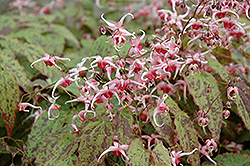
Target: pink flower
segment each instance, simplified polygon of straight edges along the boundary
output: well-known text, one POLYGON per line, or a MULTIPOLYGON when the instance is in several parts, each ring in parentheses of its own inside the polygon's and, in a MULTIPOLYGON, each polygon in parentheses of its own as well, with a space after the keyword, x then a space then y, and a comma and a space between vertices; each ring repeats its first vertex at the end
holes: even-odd
POLYGON ((187 155, 191 155, 192 154, 197 150, 199 149, 195 148, 194 150, 188 153, 182 153, 182 151, 177 151, 179 152, 173 151, 170 153, 171 161, 174 166, 178 165, 180 162, 181 157, 187 155))
POLYGON ((70 59, 68 58, 61 58, 57 56, 53 56, 53 57, 50 55, 46 53, 43 55, 46 56, 35 61, 30 65, 32 69, 33 67, 33 65, 38 62, 43 61, 46 65, 47 66, 53 66, 53 65, 59 69, 59 70, 63 70, 57 65, 56 66, 56 61, 59 60, 66 60, 70 61, 70 59))
POLYGON ((127 31, 124 26, 123 23, 124 20, 126 16, 130 15, 133 19, 135 17, 130 13, 128 13, 126 14, 121 18, 119 22, 115 23, 112 23, 108 21, 105 19, 103 18, 104 14, 101 15, 102 20, 107 24, 107 28, 111 30, 112 32, 112 36, 107 38, 106 40, 110 38, 112 38, 114 46, 117 51, 119 51, 119 48, 123 48, 121 47, 125 46, 126 42, 126 38, 124 37, 128 36, 132 36, 135 37, 134 34, 133 32, 133 34, 127 31), (123 43, 122 45, 120 44, 123 43))
POLYGON ((113 155, 116 156, 120 157, 122 155, 127 159, 125 160, 129 160, 129 159, 126 154, 125 151, 126 150, 128 149, 129 145, 121 145, 117 142, 114 142, 114 146, 111 146, 106 150, 99 156, 98 161, 98 163, 100 159, 107 153, 111 151, 115 154, 113 155))
POLYGON ((169 109, 166 105, 165 103, 164 103, 168 96, 167 94, 164 94, 163 98, 157 105, 156 109, 154 110, 153 117, 154 123, 155 121, 156 126, 161 127, 165 124, 164 123, 160 125, 157 123, 156 119, 156 115, 159 114, 164 114, 168 112, 169 110, 169 109))
POLYGON ((52 103, 48 110, 48 119, 50 120, 54 120, 55 117, 56 118, 60 117, 59 116, 59 114, 57 115, 54 114, 54 110, 59 110, 61 106, 55 103, 56 101, 60 96, 59 96, 55 98, 50 98, 49 96, 49 101, 52 103), (51 114, 54 118, 50 118, 51 116, 51 114))
POLYGON ((65 76, 67 77, 62 77, 58 80, 60 81, 57 81, 55 85, 54 86, 54 87, 52 91, 52 97, 55 98, 54 95, 56 89, 59 85, 65 88, 71 84, 72 84, 72 81, 75 81, 79 78, 72 79, 71 76, 72 78, 72 74, 70 75, 65 76))
POLYGON ((234 87, 230 86, 227 90, 227 96, 229 100, 235 100, 238 96, 239 94, 238 89, 235 85, 234 87))
POLYGON ((29 112, 29 110, 24 110, 27 108, 25 107, 29 107, 28 106, 33 108, 42 110, 43 109, 39 106, 35 106, 29 103, 19 103, 18 108, 19 111, 29 112))

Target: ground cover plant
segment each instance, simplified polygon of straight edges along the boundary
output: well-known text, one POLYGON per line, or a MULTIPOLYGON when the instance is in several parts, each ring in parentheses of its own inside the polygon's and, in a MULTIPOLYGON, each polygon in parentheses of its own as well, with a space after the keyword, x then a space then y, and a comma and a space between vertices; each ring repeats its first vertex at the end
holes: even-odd
POLYGON ((1 113, 0 124, 1 130, 0 165, 149 165, 195 165, 250 165, 250 137, 249 133, 250 125, 250 78, 249 73, 250 65, 249 14, 250 2, 246 0, 239 1, 229 0, 202 0, 196 1, 170 0, 166 2, 161 0, 145 1, 81 0, 66 2, 62 0, 57 0, 42 4, 31 0, 17 0, 9 3, 10 11, 1 16, 0 23, 0 109, 1 113))

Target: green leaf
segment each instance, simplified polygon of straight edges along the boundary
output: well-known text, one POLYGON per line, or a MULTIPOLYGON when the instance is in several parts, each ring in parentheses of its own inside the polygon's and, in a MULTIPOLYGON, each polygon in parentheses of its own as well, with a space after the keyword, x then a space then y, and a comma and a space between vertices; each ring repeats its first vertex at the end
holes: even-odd
POLYGON ((117 111, 115 118, 116 125, 116 129, 120 143, 123 144, 129 144, 131 140, 133 128, 133 116, 131 111, 129 107, 125 107, 121 112, 119 111, 117 111))
POLYGON ((210 55, 209 54, 205 54, 205 56, 208 62, 209 67, 211 67, 215 72, 219 74, 222 79, 227 82, 231 81, 230 80, 230 75, 229 71, 225 69, 223 65, 219 63, 216 59, 212 59, 210 55))
MULTIPOLYGON (((45 163, 41 163, 41 164, 46 165, 55 165, 56 162, 58 164, 59 161, 58 160, 63 157, 64 159, 68 151, 72 149, 75 146, 73 145, 77 145, 77 142, 74 142, 76 144, 73 144, 73 140, 74 140, 75 136, 73 133, 66 133, 59 139, 50 151, 50 152, 45 163)), ((74 152, 76 149, 76 148, 72 151, 74 152)), ((62 160, 61 161, 62 163, 62 160)))
MULTIPOLYGON (((249 155, 245 155, 229 153, 224 153, 226 154, 218 155, 218 156, 214 158, 214 160, 217 164, 219 166, 249 166, 250 164, 250 159, 249 155)), ((214 164, 209 161, 207 161, 203 163, 202 166, 214 166, 214 164)))
POLYGON ((110 122, 104 121, 102 120, 100 116, 97 117, 92 119, 89 123, 85 128, 83 133, 82 134, 79 150, 79 164, 82 165, 98 165, 98 160, 97 160, 101 154, 103 152, 107 149, 112 145, 113 135, 114 134, 112 126, 110 122))
POLYGON ((17 39, 13 39, 5 36, 1 36, 0 34, 0 44, 2 47, 6 47, 5 48, 10 50, 14 52, 15 54, 20 52, 22 49, 22 45, 17 39))
MULTIPOLYGON (((41 47, 30 44, 27 44, 25 43, 22 49, 23 49, 23 55, 25 55, 29 61, 31 63, 43 57, 44 57, 45 52, 44 51, 41 47)), ((54 81, 56 80, 55 77, 59 75, 60 76, 61 74, 59 70, 56 67, 52 66, 46 66, 45 63, 41 62, 37 62, 39 63, 34 64, 34 68, 35 68, 40 71, 43 75, 47 76, 54 81)))
MULTIPOLYGON (((71 126, 67 125, 50 134, 44 138, 44 142, 42 144, 39 148, 38 150, 38 154, 37 154, 35 163, 38 165, 41 165, 46 162, 46 159, 50 157, 50 156, 54 154, 50 154, 50 153, 53 148, 57 144, 58 140, 59 140, 69 131, 71 126)), ((58 157, 60 157, 59 154, 58 157)), ((64 147, 66 146, 65 144, 64 147)))
MULTIPOLYGON (((26 73, 24 67, 20 65, 18 60, 17 60, 13 57, 13 53, 11 52, 8 53, 8 51, 2 51, 0 54, 0 59, 1 67, 9 70, 14 74, 16 79, 17 79, 18 84, 24 88, 26 90, 32 90, 29 87, 31 82, 28 78, 26 73)), ((5 48, 4 50, 6 50, 5 48)))
POLYGON ((114 51, 114 50, 113 46, 110 44, 110 40, 108 43, 106 42, 107 36, 100 36, 100 37, 96 39, 91 48, 89 54, 90 56, 94 56, 99 55, 101 56, 108 52, 116 53, 114 51))
POLYGON ((130 160, 129 160, 132 165, 139 165, 143 166, 145 165, 149 165, 149 151, 144 149, 142 142, 138 137, 137 139, 133 140, 130 145, 127 153, 130 160))
POLYGON ((8 70, 1 70, 1 67, 0 70, 0 110, 2 114, 2 118, 4 122, 5 126, 7 130, 8 136, 11 136, 11 132, 15 123, 16 114, 18 110, 19 94, 20 96, 19 88, 16 80, 13 74, 8 70))
POLYGON ((46 39, 52 44, 54 50, 53 54, 61 55, 63 53, 65 42, 64 37, 55 33, 48 33, 46 34, 45 35, 46 39))
POLYGON ((73 35, 71 31, 64 26, 52 24, 51 27, 52 28, 54 28, 54 31, 52 31, 56 33, 60 36, 62 36, 67 40, 71 42, 78 48, 80 47, 80 44, 76 37, 73 35))
POLYGON ((45 52, 49 54, 54 53, 54 48, 50 41, 45 37, 40 34, 36 33, 32 32, 34 33, 30 33, 24 37, 26 38, 25 39, 31 44, 42 47, 45 51, 45 52))
POLYGON ((153 150, 153 156, 156 164, 158 165, 159 162, 163 162, 166 164, 164 165, 171 166, 171 159, 169 155, 168 156, 169 152, 163 145, 162 141, 161 141, 157 139, 155 139, 155 148, 153 150))
POLYGON ((237 108, 238 112, 244 123, 247 129, 250 130, 250 100, 250 89, 242 80, 238 85, 239 94, 235 101, 234 101, 237 106, 237 108))
MULTIPOLYGON (((198 138, 197 134, 192 122, 191 121, 187 114, 183 112, 177 116, 176 115, 175 122, 176 128, 182 149, 184 152, 188 153, 192 151, 196 148, 199 149, 198 138)), ((198 151, 197 151, 192 154, 188 156, 191 164, 197 166, 200 164, 199 153, 198 151)))
POLYGON ((4 15, 1 15, 0 24, 0 34, 6 35, 10 33, 13 29, 14 28, 16 27, 18 23, 14 21, 13 17, 4 15))
MULTIPOLYGON (((38 153, 38 150, 45 140, 44 139, 46 136, 62 127, 63 123, 64 124, 65 117, 66 116, 61 113, 59 117, 58 118, 54 120, 50 120, 48 119, 48 115, 47 113, 44 113, 37 119, 36 123, 32 126, 30 134, 28 136, 28 141, 26 142, 26 146, 25 150, 24 150, 28 157, 30 161, 35 158, 38 153)), ((28 160, 25 155, 25 157, 23 157, 23 165, 28 165, 29 161, 28 160)))
POLYGON ((158 127, 155 123, 153 117, 153 113, 155 108, 151 109, 150 110, 150 119, 152 124, 155 129, 162 137, 164 139, 168 142, 169 145, 174 146, 175 142, 174 144, 174 139, 175 135, 173 127, 171 118, 169 113, 164 114, 166 115, 158 114, 156 116, 156 120, 159 125, 164 124, 162 127, 158 127))
POLYGON ((208 126, 211 132, 213 138, 218 141, 220 135, 222 123, 222 114, 223 108, 221 96, 221 92, 219 90, 217 81, 215 79, 210 73, 204 72, 199 73, 197 72, 196 74, 187 76, 188 77, 184 76, 184 78, 188 86, 189 91, 193 97, 194 98, 194 102, 199 106, 200 110, 209 111, 208 113, 210 117, 208 126), (210 88, 211 92, 209 93, 206 92, 206 88, 210 88))

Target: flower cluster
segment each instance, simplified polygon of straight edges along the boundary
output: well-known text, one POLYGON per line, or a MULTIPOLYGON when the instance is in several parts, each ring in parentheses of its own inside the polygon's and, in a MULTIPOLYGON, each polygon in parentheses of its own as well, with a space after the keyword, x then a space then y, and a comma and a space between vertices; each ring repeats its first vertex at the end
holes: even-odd
MULTIPOLYGON (((169 0, 171 9, 158 9, 160 5, 154 1, 157 7, 151 10, 141 9, 139 13, 143 15, 148 12, 154 12, 157 8, 157 15, 162 24, 159 28, 155 30, 155 34, 148 37, 143 29, 136 32, 130 32, 125 28, 124 21, 128 16, 134 19, 134 15, 130 13, 125 14, 118 22, 108 21, 102 13, 100 17, 106 26, 99 27, 102 35, 109 31, 111 35, 106 37, 106 42, 111 41, 116 52, 114 55, 109 53, 85 58, 60 78, 54 85, 49 101, 51 105, 48 110, 49 119, 52 120, 58 116, 52 112, 61 108, 56 103, 60 96, 56 94, 58 86, 65 88, 73 83, 78 87, 79 95, 74 99, 66 101, 64 104, 78 102, 84 107, 80 112, 73 116, 71 124, 75 133, 79 132, 79 126, 75 123, 76 117, 85 122, 87 113, 97 114, 95 107, 97 103, 105 103, 106 116, 111 122, 114 117, 114 104, 119 105, 117 111, 121 111, 125 108, 129 108, 135 117, 143 119, 146 123, 150 122, 156 128, 162 128, 164 123, 159 124, 160 115, 166 116, 173 112, 165 102, 168 97, 174 97, 178 101, 182 100, 187 103, 188 86, 183 76, 195 75, 204 71, 210 73, 212 72, 207 60, 206 55, 216 60, 214 49, 219 47, 232 53, 231 48, 235 42, 244 42, 250 39, 246 31, 246 27, 239 21, 239 14, 248 16, 249 5, 245 2, 229 1, 197 1, 197 3, 192 5, 179 0, 169 0), (126 49, 126 45, 130 46, 126 54, 122 54, 122 49, 126 49), (118 103, 113 103, 114 99, 118 103)), ((181 156, 190 155, 199 149, 200 154, 206 156, 212 163, 217 164, 210 157, 213 151, 217 149, 217 144, 213 138, 207 140, 204 146, 200 145, 189 153, 182 153, 182 151, 173 151, 169 154, 173 165, 179 165, 181 156)), ((129 145, 120 145, 119 140, 115 140, 113 144, 98 157, 98 162, 107 153, 111 151, 117 156, 124 156, 127 161, 130 161, 125 151, 128 149, 129 145)), ((205 127, 210 125, 210 121, 209 110, 204 110, 200 109, 194 117, 194 123, 198 123, 202 128, 206 135, 205 127)), ((45 54, 45 57, 37 60, 31 64, 31 68, 35 63, 43 61, 48 66, 53 66, 63 72, 61 67, 58 66, 57 62, 63 60, 69 60, 71 59, 45 54)), ((239 95, 239 90, 236 84, 228 85, 227 92, 227 99, 235 101, 239 95)), ((248 70, 243 66, 238 66, 231 63, 224 68, 229 71, 232 75, 240 72, 246 74, 248 70)), ((158 136, 154 135, 150 136, 142 134, 141 138, 147 139, 149 149, 151 150, 151 145, 158 136)), ((219 118, 223 116, 226 120, 230 114, 229 108, 233 105, 228 101, 226 106, 219 118)), ((24 111, 27 106, 42 109, 38 107, 22 103, 19 110, 24 111)), ((213 90, 207 87, 203 93, 209 93, 213 90)), ((44 14, 47 9, 41 10, 44 14)))

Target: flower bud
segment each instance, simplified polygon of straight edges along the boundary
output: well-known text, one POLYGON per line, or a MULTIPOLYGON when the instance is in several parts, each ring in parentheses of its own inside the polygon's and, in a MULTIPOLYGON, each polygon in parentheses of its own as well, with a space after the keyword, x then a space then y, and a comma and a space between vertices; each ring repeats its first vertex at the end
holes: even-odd
POLYGON ((100 26, 99 29, 99 30, 102 35, 106 34, 106 28, 104 26, 100 26))
POLYGON ((230 111, 228 110, 224 110, 223 112, 223 116, 226 120, 230 115, 230 111))

